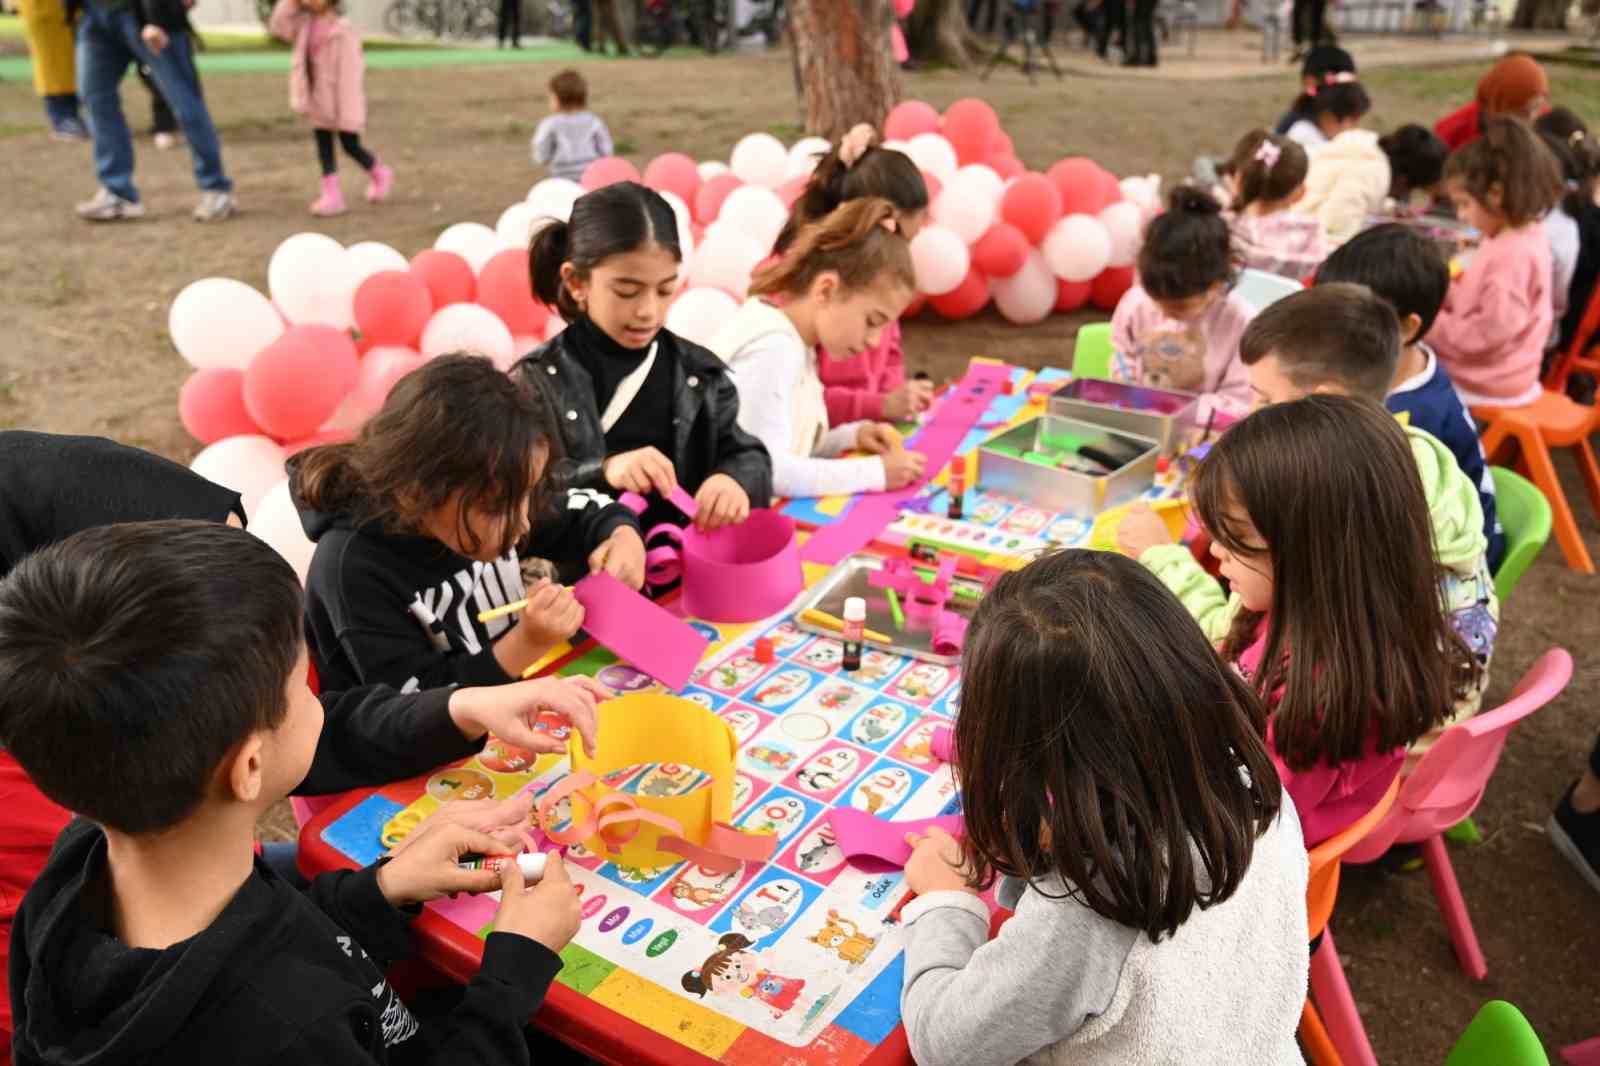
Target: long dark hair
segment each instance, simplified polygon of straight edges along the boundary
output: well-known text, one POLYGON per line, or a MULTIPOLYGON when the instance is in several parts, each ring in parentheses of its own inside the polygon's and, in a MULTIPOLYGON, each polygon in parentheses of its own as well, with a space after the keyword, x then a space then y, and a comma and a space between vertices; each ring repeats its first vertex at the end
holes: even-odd
POLYGON ((1168 194, 1168 210, 1150 223, 1138 259, 1139 282, 1151 297, 1160 300, 1179 300, 1197 296, 1220 282, 1231 286, 1236 276, 1230 228, 1221 216, 1221 205, 1208 193, 1192 186, 1178 185, 1168 194))
MULTIPOLYGON (((398 381, 380 411, 366 422, 354 441, 309 449, 292 460, 292 490, 300 504, 312 510, 350 514, 360 523, 377 523, 391 532, 419 532, 423 517, 461 491, 456 521, 463 542, 473 554, 481 548, 465 520, 469 510, 503 514, 505 534, 498 555, 513 549, 523 496, 536 489, 535 458, 542 451, 551 466, 558 439, 546 404, 531 386, 496 369, 488 359, 459 353, 437 357, 398 381)), ((534 514, 543 505, 535 491, 534 514)))
POLYGON ((968 867, 975 886, 1000 873, 1036 881, 1056 873, 1066 882, 1069 894, 1108 920, 1141 930, 1154 940, 1173 933, 1194 912, 1230 898, 1248 870, 1255 842, 1279 812, 1282 790, 1264 743, 1265 709, 1246 683, 1217 657, 1198 626, 1167 589, 1139 564, 1113 553, 1066 549, 998 580, 974 614, 963 654, 962 707, 955 726, 955 762, 962 791, 968 867))
POLYGON ((901 214, 910 214, 927 209, 930 201, 927 185, 915 163, 900 151, 873 146, 867 149, 853 165, 847 166, 841 158, 838 146, 822 157, 775 243, 774 252, 780 255, 792 244, 804 226, 820 220, 848 201, 869 197, 886 198, 901 214))
MULTIPOLYGON (((1264 699, 1274 702, 1275 746, 1286 763, 1295 770, 1354 760, 1364 753, 1375 731, 1379 751, 1409 745, 1448 718, 1456 699, 1476 681, 1479 666, 1446 617, 1440 597, 1429 510, 1415 460, 1399 423, 1374 401, 1319 394, 1258 410, 1225 433, 1196 471, 1192 495, 1204 525, 1216 541, 1236 554, 1270 559, 1274 586, 1261 664, 1250 682, 1264 699), (1232 517, 1242 511, 1255 535, 1232 517)), ((1222 644, 1223 657, 1233 662, 1260 637, 1261 614, 1242 611, 1222 644)))
POLYGON ((680 263, 682 254, 676 216, 670 204, 658 193, 636 182, 619 182, 583 195, 574 204, 570 222, 553 221, 545 224, 533 237, 528 254, 533 295, 547 305, 554 306, 566 321, 576 320, 581 312, 561 278, 562 265, 571 261, 581 277, 610 257, 655 244, 665 249, 680 263))
POLYGON ((857 291, 875 284, 880 277, 889 276, 914 291, 915 279, 908 243, 898 231, 890 229, 897 215, 892 203, 880 198, 864 198, 849 201, 820 220, 803 228, 794 244, 774 263, 757 272, 750 286, 751 295, 776 295, 797 294, 806 291, 817 276, 830 271, 838 274, 845 291, 857 291))

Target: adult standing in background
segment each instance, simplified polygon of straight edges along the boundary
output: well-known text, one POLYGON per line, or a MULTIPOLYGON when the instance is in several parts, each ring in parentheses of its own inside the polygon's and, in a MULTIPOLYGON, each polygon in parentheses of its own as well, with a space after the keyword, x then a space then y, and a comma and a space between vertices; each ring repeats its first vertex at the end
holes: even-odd
POLYGON ((571 5, 573 16, 573 34, 575 42, 585 51, 592 51, 592 13, 591 0, 573 0, 571 5))
POLYGON ((594 52, 604 55, 608 36, 615 42, 618 56, 629 56, 628 45, 615 4, 615 0, 590 0, 590 5, 593 9, 594 52))
POLYGON ((73 57, 73 39, 71 23, 63 0, 20 0, 20 13, 32 68, 34 88, 41 99, 53 136, 63 140, 88 140, 89 132, 80 115, 73 57))
POLYGON ((1305 59, 1310 51, 1325 42, 1325 17, 1327 0, 1294 0, 1291 18, 1294 49, 1291 62, 1299 63, 1305 59))
POLYGON ((499 0, 497 31, 498 47, 503 48, 509 43, 513 49, 520 49, 521 21, 521 0, 499 0))

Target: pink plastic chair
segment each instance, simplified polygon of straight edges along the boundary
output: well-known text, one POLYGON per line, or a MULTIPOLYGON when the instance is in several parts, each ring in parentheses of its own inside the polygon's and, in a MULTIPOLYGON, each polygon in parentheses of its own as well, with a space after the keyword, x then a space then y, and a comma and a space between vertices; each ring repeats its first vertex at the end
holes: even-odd
POLYGON ((1475 981, 1485 979, 1488 970, 1441 834, 1474 812, 1496 767, 1511 727, 1555 698, 1568 683, 1574 667, 1569 653, 1558 648, 1546 652, 1530 669, 1502 706, 1457 724, 1444 731, 1403 784, 1397 801, 1385 819, 1343 857, 1347 863, 1368 863, 1380 857, 1394 844, 1420 843, 1431 883, 1464 973, 1475 981))
POLYGON ((1561 1060, 1569 1066, 1600 1066, 1600 1036, 1563 1048, 1560 1052, 1561 1060))

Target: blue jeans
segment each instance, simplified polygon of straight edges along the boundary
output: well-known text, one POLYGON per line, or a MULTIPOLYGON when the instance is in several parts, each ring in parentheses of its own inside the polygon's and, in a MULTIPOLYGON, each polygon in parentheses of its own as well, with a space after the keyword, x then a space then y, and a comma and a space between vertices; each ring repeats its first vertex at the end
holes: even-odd
POLYGON ((53 129, 65 121, 79 118, 79 102, 75 93, 48 95, 42 97, 47 118, 53 129))
POLYGON ((76 55, 80 95, 85 106, 93 140, 94 163, 100 183, 120 197, 137 203, 139 196, 133 183, 134 151, 120 96, 119 85, 130 63, 146 65, 183 129, 193 161, 195 178, 202 191, 231 192, 232 184, 224 172, 219 139, 203 98, 193 60, 188 32, 171 31, 169 45, 158 55, 153 55, 140 39, 138 22, 131 10, 106 11, 90 0, 78 28, 76 55))

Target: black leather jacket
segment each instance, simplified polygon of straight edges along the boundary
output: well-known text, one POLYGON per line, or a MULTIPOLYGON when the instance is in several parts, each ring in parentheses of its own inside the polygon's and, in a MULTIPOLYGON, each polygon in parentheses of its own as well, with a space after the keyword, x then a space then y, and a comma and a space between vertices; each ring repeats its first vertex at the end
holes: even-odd
MULTIPOLYGON (((674 394, 672 447, 662 449, 674 465, 678 479, 692 494, 706 478, 716 473, 728 474, 746 490, 753 508, 770 506, 772 491, 772 467, 765 446, 737 426, 738 395, 726 365, 711 352, 664 329, 658 335, 658 358, 671 358, 674 394)), ((565 449, 564 480, 567 487, 605 488, 602 467, 607 454, 593 380, 571 351, 575 331, 567 330, 520 360, 510 373, 538 386, 553 405, 565 449)))

